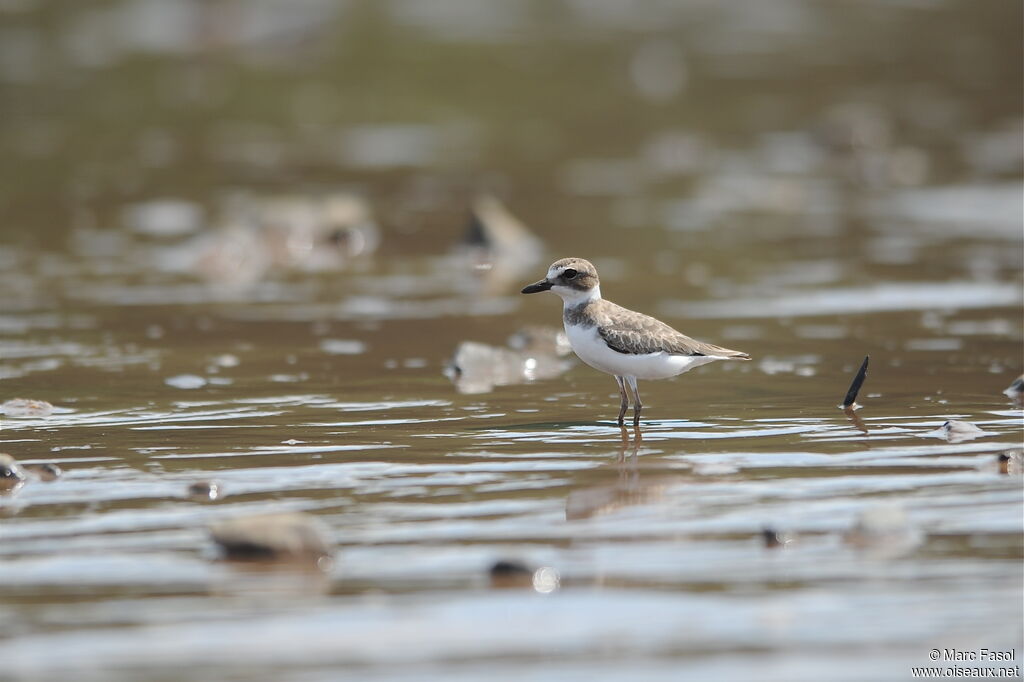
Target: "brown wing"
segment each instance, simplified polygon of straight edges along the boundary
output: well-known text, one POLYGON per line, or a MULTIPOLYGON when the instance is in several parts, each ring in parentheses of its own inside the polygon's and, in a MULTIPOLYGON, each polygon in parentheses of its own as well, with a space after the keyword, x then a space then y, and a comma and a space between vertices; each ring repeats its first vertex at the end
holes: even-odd
POLYGON ((745 360, 750 358, 747 354, 696 340, 677 331, 663 322, 646 315, 618 307, 615 316, 616 322, 608 324, 609 320, 598 327, 599 334, 613 350, 626 354, 646 354, 664 352, 677 355, 700 356, 713 356, 745 360))

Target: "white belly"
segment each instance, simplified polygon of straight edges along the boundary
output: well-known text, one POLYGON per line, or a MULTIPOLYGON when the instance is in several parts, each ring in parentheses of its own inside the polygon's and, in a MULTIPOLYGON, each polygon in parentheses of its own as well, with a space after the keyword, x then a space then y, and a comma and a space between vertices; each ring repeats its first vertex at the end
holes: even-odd
POLYGON ((631 376, 640 379, 661 379, 675 376, 695 367, 724 358, 712 356, 694 356, 674 355, 663 352, 641 355, 636 355, 620 353, 608 347, 598 333, 596 327, 573 326, 565 325, 566 333, 573 350, 582 361, 592 367, 606 373, 619 376, 631 376))

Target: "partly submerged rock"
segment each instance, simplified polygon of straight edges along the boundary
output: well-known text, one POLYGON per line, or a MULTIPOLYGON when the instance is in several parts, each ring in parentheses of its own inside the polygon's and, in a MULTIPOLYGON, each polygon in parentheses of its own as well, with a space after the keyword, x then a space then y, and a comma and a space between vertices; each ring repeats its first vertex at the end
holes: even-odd
POLYGON ((490 392, 496 386, 526 382, 526 356, 511 350, 472 341, 460 343, 445 370, 445 374, 450 378, 460 393, 473 394, 490 392))
POLYGON ((969 422, 954 420, 948 420, 938 429, 925 435, 935 437, 942 438, 952 443, 957 443, 967 441, 986 436, 994 435, 983 430, 979 427, 969 422))
POLYGON ((523 329, 509 338, 512 349, 470 341, 460 343, 444 371, 460 393, 469 394, 486 393, 499 386, 519 384, 538 379, 554 378, 568 369, 571 365, 562 348, 564 333, 560 338, 557 331, 541 327, 523 329))
POLYGON ((0 406, 0 413, 12 418, 30 418, 49 417, 53 412, 53 405, 48 402, 41 400, 18 398, 8 400, 0 406))
POLYGON ((218 522, 210 526, 211 537, 223 551, 225 558, 234 560, 257 561, 317 561, 330 558, 333 553, 326 528, 316 517, 304 512, 262 514, 239 517, 218 522))

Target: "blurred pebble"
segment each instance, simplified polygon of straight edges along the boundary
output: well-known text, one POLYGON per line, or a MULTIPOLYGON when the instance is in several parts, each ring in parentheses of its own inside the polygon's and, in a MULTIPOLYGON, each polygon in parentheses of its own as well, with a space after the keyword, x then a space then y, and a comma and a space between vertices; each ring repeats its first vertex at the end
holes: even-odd
POLYGON ((22 468, 26 471, 33 474, 38 480, 46 482, 52 482, 61 476, 63 472, 60 467, 52 463, 32 463, 22 465, 22 468))
POLYGON ((663 39, 654 39, 641 44, 632 57, 629 67, 629 75, 638 94, 651 102, 663 102, 673 99, 685 89, 688 81, 688 68, 682 52, 675 42, 663 39))
POLYGON ((228 353, 215 356, 212 360, 212 363, 217 366, 223 368, 228 368, 237 367, 240 363, 240 359, 235 355, 228 353))
POLYGON ((351 339, 325 339, 320 342, 320 347, 323 352, 334 355, 357 355, 366 352, 366 344, 362 341, 351 339))
POLYGON ((917 546, 922 538, 921 533, 911 525, 904 508, 896 503, 884 502, 869 506, 860 513, 853 526, 844 536, 844 540, 852 546, 886 556, 901 554, 917 546))
POLYGON ((542 567, 533 572, 532 584, 535 591, 543 594, 547 594, 556 591, 560 586, 560 576, 557 570, 551 567, 542 567))
POLYGON ((711 463, 698 463, 693 466, 692 471, 695 475, 706 476, 727 475, 737 473, 740 467, 724 462, 713 462, 711 463))
POLYGON ((203 481, 199 481, 189 485, 187 491, 187 498, 197 501, 212 501, 218 499, 222 493, 219 485, 215 482, 203 481))
POLYGON ((207 380, 201 376, 189 374, 183 374, 166 378, 164 381, 165 384, 176 388, 189 390, 201 388, 207 384, 207 380))
POLYGON ((951 442, 959 442, 971 440, 988 435, 992 435, 971 423, 957 420, 948 420, 939 428, 940 436, 951 442))
POLYGON ((529 325, 518 330, 508 338, 507 344, 511 349, 528 354, 534 355, 538 354, 565 357, 571 354, 572 350, 565 332, 560 329, 539 325, 529 325))
POLYGON ((249 561, 315 561, 319 563, 330 558, 333 553, 326 528, 316 517, 305 513, 289 513, 253 515, 220 521, 210 526, 210 532, 213 540, 222 550, 226 559, 249 561))
POLYGON ((18 487, 25 481, 26 477, 25 472, 21 465, 12 457, 8 454, 0 453, 0 490, 12 490, 18 487))
POLYGON ((20 398, 16 398, 7 401, 0 405, 0 412, 8 417, 21 418, 29 418, 46 417, 51 415, 53 411, 53 405, 45 401, 20 398))
POLYGON ((202 223, 202 209, 196 203, 178 199, 160 199, 126 206, 122 213, 125 224, 135 232, 155 237, 174 237, 192 233, 198 230, 202 223))

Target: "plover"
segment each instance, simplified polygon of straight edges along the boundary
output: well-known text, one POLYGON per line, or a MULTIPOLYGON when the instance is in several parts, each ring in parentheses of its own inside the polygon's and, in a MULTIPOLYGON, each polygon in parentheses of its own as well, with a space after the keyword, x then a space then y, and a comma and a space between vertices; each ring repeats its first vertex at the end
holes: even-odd
POLYGON ((678 375, 695 367, 718 360, 750 360, 750 355, 692 339, 657 319, 622 307, 602 298, 598 274, 593 264, 581 258, 564 258, 551 265, 545 278, 522 289, 523 294, 551 291, 562 298, 564 327, 572 349, 585 363, 596 369, 614 376, 618 386, 621 400, 618 424, 622 424, 629 402, 626 386, 632 391, 634 403, 634 425, 639 424, 640 413, 643 406, 637 386, 637 379, 662 379, 678 375))

